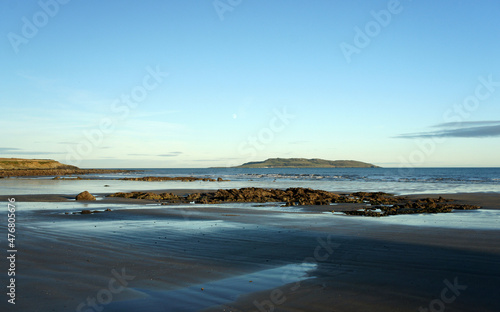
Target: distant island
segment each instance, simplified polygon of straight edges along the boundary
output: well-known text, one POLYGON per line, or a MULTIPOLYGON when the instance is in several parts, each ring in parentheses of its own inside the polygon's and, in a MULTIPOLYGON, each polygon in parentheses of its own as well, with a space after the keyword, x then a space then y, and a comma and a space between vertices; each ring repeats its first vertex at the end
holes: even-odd
POLYGON ((378 168, 380 167, 369 163, 351 160, 333 160, 335 161, 319 159, 291 158, 271 158, 264 161, 252 162, 248 162, 242 165, 233 168, 378 168))

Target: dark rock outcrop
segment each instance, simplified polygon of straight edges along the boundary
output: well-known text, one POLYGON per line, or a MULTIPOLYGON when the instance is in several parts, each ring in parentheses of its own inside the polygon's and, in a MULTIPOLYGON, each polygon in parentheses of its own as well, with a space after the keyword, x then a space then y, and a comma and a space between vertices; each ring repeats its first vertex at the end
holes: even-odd
POLYGON ((366 207, 356 211, 346 211, 345 214, 350 215, 375 216, 384 216, 404 214, 438 213, 448 213, 454 210, 470 210, 482 208, 474 205, 469 205, 449 203, 451 200, 440 197, 438 198, 425 198, 414 200, 403 199, 390 204, 384 203, 378 203, 374 206, 366 207))
POLYGON ((82 201, 96 200, 96 198, 91 194, 87 191, 85 191, 80 193, 74 198, 78 201, 84 200, 82 201))
POLYGON ((135 181, 157 182, 168 181, 174 181, 191 182, 198 181, 213 182, 218 181, 216 182, 228 181, 221 178, 220 177, 216 179, 210 178, 202 178, 187 176, 189 177, 163 177, 145 176, 147 177, 127 178, 122 178, 118 180, 135 181))
POLYGON ((399 214, 422 213, 435 213, 450 212, 454 209, 460 209, 464 210, 481 208, 477 206, 450 203, 452 200, 441 198, 426 198, 411 200, 406 197, 393 195, 380 192, 358 192, 350 194, 340 194, 307 188, 269 189, 257 188, 249 187, 251 188, 231 189, 220 189, 214 192, 199 193, 195 193, 184 196, 180 196, 170 193, 162 193, 160 194, 149 192, 116 193, 108 196, 125 198, 146 199, 160 201, 164 200, 172 202, 191 202, 205 204, 214 204, 232 202, 251 202, 255 203, 276 202, 284 202, 286 206, 304 205, 329 205, 333 203, 350 203, 365 204, 366 207, 352 211, 344 211, 349 215, 378 216, 385 216, 399 214))
POLYGON ((178 196, 172 193, 163 193, 159 194, 151 192, 134 192, 128 193, 118 192, 120 193, 115 193, 108 196, 111 197, 115 197, 130 198, 137 199, 158 200, 170 200, 177 201, 175 200, 180 200, 182 199, 178 196))
POLYGON ((208 181, 212 182, 217 180, 210 178, 185 177, 158 177, 146 176, 148 177, 130 178, 122 178, 119 180, 134 181, 145 181, 149 182, 170 181, 180 181, 184 182, 203 181, 208 181))

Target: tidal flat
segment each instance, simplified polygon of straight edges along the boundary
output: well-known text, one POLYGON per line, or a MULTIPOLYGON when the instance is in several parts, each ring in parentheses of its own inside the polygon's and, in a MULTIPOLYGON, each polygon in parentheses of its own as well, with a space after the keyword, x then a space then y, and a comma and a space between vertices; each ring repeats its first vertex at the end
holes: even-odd
MULTIPOLYGON (((149 200, 138 200, 108 197, 103 193, 95 195, 101 200, 79 202, 66 195, 59 195, 59 201, 51 201, 54 195, 25 195, 16 198, 18 243, 17 298, 16 311, 153 311, 332 311, 414 311, 443 303, 448 311, 495 311, 500 303, 495 291, 500 275, 499 194, 447 194, 462 203, 480 205, 482 209, 441 214, 419 214, 390 216, 378 218, 332 214, 331 209, 342 210, 343 204, 323 205, 285 206, 281 203, 162 204, 149 200), (82 210, 101 211, 100 213, 80 214, 82 210), (456 288, 447 291, 444 300, 441 295, 450 285, 456 288)), ((197 190, 162 190, 183 195, 197 190)), ((6 231, 7 220, 2 215, 2 230, 6 231)), ((2 265, 7 268, 7 261, 3 258, 2 265)), ((437 194, 424 196, 439 198, 437 194)), ((1 306, 7 308, 6 299, 1 306)), ((5 195, 0 200, 7 202, 5 195)))

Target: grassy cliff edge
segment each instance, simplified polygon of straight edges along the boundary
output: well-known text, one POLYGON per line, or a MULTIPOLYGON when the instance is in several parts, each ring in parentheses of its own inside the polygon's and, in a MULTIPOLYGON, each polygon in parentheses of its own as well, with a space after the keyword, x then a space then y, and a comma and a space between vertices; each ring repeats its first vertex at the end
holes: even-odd
POLYGON ((89 174, 112 173, 127 172, 130 170, 102 169, 81 169, 75 166, 63 164, 55 160, 43 159, 32 159, 10 158, 0 158, 0 178, 11 177, 49 176, 81 175, 89 174))
POLYGON ((38 169, 79 169, 77 166, 66 165, 54 160, 46 159, 32 159, 10 158, 0 158, 0 169, 7 170, 22 170, 31 169, 29 170, 38 169))

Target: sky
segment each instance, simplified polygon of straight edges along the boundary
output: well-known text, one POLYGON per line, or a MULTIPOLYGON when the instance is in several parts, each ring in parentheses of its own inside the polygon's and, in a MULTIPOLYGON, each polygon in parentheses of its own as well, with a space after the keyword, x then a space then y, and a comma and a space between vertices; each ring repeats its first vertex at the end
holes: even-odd
POLYGON ((49 0, 31 1, 5 0, 0 3, 0 102, 2 114, 0 124, 0 157, 53 159, 85 168, 176 168, 223 167, 275 157, 360 160, 385 167, 500 167, 500 4, 497 0, 471 1, 429 1, 235 0, 177 0, 109 1, 49 0))

